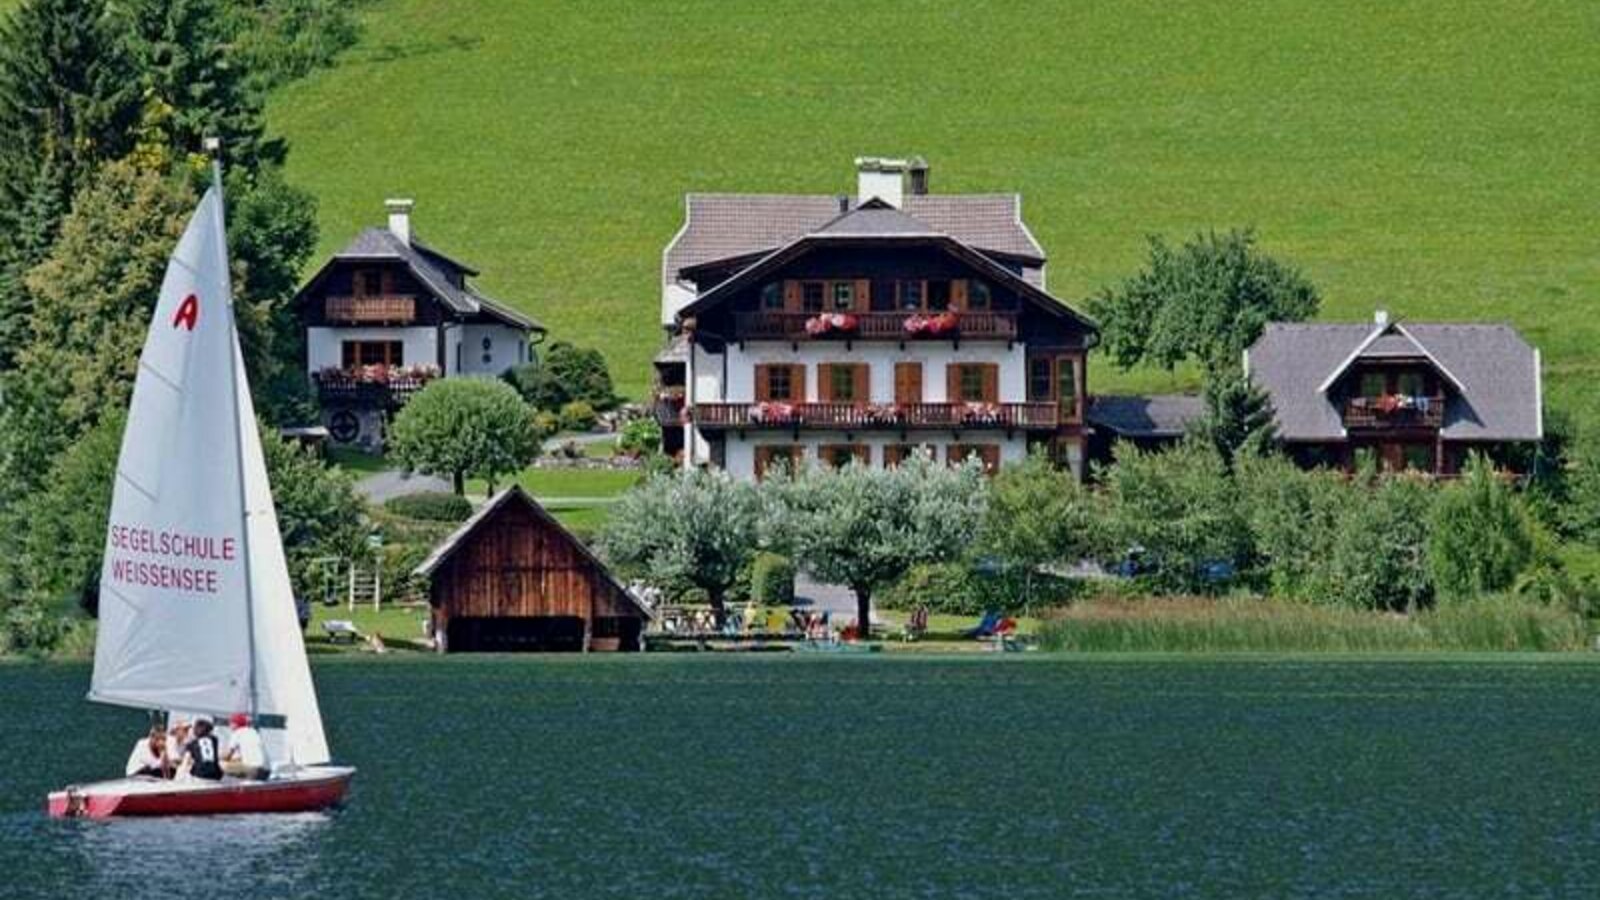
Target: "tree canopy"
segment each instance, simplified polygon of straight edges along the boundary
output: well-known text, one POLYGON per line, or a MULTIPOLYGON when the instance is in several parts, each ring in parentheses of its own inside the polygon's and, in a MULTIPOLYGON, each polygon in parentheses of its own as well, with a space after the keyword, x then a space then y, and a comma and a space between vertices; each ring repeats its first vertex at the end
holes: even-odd
POLYGON ((1144 269, 1091 299, 1090 308, 1101 324, 1102 345, 1119 367, 1150 364, 1170 370, 1185 361, 1194 361, 1211 373, 1238 367, 1242 352, 1258 338, 1268 321, 1303 321, 1316 313, 1320 299, 1314 286, 1294 267, 1260 252, 1253 229, 1235 229, 1224 233, 1201 232, 1175 249, 1159 236, 1149 237, 1149 255, 1144 269))
POLYGON ((519 471, 537 456, 541 438, 531 410, 511 387, 497 380, 480 378, 437 379, 415 395, 395 418, 388 438, 391 455, 409 469, 451 478, 456 494, 464 493, 466 476, 477 476, 488 480, 491 492, 500 476, 519 471))

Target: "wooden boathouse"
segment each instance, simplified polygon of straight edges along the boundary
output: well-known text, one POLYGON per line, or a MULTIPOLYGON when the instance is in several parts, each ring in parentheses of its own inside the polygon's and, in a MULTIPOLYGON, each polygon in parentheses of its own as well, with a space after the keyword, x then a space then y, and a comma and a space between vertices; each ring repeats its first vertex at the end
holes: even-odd
POLYGON ((567 651, 625 651, 642 649, 644 625, 651 615, 591 551, 517 485, 489 500, 429 555, 413 572, 428 579, 433 632, 444 639, 442 649, 448 652, 567 651))

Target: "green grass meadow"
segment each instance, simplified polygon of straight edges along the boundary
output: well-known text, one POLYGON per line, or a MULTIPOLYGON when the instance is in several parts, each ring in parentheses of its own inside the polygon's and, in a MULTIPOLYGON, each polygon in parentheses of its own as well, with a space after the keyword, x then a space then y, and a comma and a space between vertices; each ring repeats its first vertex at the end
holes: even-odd
MULTIPOLYGON (((271 104, 272 128, 291 139, 291 175, 320 199, 324 253, 381 218, 384 196, 415 195, 418 233, 483 268, 482 287, 545 321, 557 337, 603 348, 624 392, 641 394, 657 344, 660 252, 681 224, 684 191, 850 191, 854 155, 921 153, 930 160, 935 191, 1021 191, 1027 221, 1051 255, 1050 288, 1076 302, 1141 262, 1144 236, 1253 223, 1270 251, 1301 264, 1325 293, 1324 318, 1366 318, 1378 303, 1405 317, 1512 321, 1543 348, 1558 402, 1599 372, 1600 233, 1591 226, 1600 197, 1599 5, 1581 2, 1428 4, 1276 2, 1214 3, 820 3, 785 5, 725 2, 464 4, 424 0, 382 0, 364 12, 365 36, 338 67, 286 88, 271 104)), ((1094 389, 1158 389, 1192 381, 1188 374, 1116 373, 1097 366, 1094 389)))

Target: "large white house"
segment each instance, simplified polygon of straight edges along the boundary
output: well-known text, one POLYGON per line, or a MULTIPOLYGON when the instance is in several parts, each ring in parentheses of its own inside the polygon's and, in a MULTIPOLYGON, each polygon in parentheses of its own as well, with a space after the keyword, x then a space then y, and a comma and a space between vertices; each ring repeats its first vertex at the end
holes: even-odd
POLYGON ((469 282, 477 270, 421 242, 411 231, 411 200, 389 200, 387 228, 367 228, 328 260, 299 291, 294 304, 305 330, 306 367, 318 393, 325 424, 336 442, 381 446, 387 419, 409 396, 433 378, 460 375, 494 376, 533 358, 533 345, 545 329, 537 322, 478 292, 469 282))
POLYGON ((689 465, 716 464, 739 476, 759 478, 775 463, 837 465, 854 458, 871 465, 891 465, 919 447, 951 462, 975 456, 991 467, 1021 458, 1036 445, 1081 473, 1085 442, 1084 356, 1097 337, 1094 324, 1045 290, 1045 254, 1022 221, 1017 194, 941 195, 928 193, 928 168, 922 160, 858 159, 858 189, 854 195, 687 195, 685 223, 664 252, 662 316, 669 344, 657 359, 658 414, 667 426, 666 449, 689 465))

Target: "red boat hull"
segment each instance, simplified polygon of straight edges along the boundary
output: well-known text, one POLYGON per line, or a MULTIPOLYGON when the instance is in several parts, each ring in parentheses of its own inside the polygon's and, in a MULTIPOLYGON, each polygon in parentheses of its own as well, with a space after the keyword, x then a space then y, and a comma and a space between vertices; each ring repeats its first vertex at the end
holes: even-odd
POLYGON ((113 784, 72 787, 50 794, 47 807, 50 816, 56 818, 90 818, 307 812, 330 808, 341 801, 354 774, 354 769, 335 769, 326 774, 306 774, 281 780, 259 781, 232 781, 197 787, 191 784, 167 790, 116 790, 113 784))

